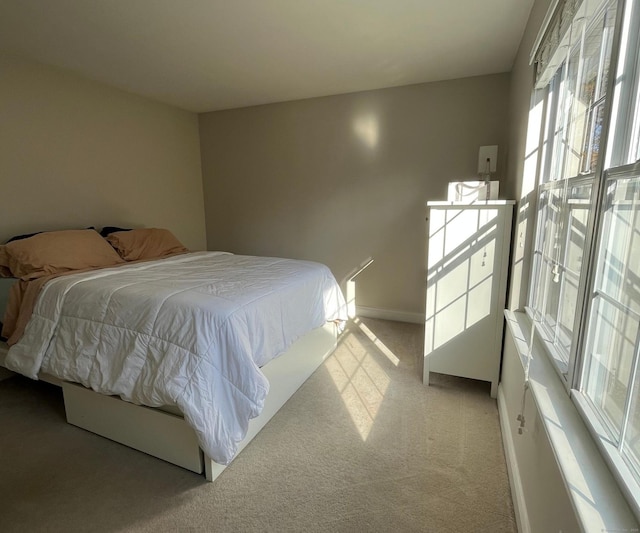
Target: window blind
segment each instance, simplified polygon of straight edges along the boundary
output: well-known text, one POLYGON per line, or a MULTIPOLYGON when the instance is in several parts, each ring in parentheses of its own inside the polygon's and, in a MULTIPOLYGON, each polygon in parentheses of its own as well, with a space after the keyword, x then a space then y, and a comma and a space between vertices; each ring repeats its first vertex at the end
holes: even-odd
POLYGON ((558 68, 566 58, 567 50, 571 43, 571 31, 573 20, 585 16, 589 3, 598 5, 602 2, 595 2, 588 0, 560 0, 551 4, 546 19, 547 23, 542 27, 532 54, 532 61, 535 65, 535 88, 544 88, 549 82, 558 68))

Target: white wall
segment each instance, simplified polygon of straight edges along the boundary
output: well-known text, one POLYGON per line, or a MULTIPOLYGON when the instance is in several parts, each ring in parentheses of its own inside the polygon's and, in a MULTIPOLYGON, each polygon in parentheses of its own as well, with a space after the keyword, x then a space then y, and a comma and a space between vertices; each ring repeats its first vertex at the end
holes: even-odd
POLYGON ((530 392, 526 393, 524 416, 526 421, 525 431, 522 435, 517 432, 518 424, 517 417, 520 411, 524 388, 524 370, 519 354, 511 337, 510 330, 506 328, 505 347, 503 354, 500 394, 503 401, 500 413, 504 433, 503 440, 508 438, 512 454, 507 453, 507 460, 511 462, 509 476, 517 475, 516 485, 512 484, 512 495, 517 511, 526 515, 526 524, 519 533, 557 532, 568 533, 577 533, 581 530, 575 515, 552 449, 535 403, 530 392))
POLYGON ((424 84, 201 114, 200 125, 208 243, 209 249, 223 249, 241 253, 282 256, 316 260, 327 264, 339 280, 371 255, 376 261, 358 277, 358 305, 424 315, 426 267, 426 200, 445 200, 449 180, 477 179, 478 148, 482 145, 500 145, 500 171, 505 172, 509 74, 500 74, 424 84))
POLYGON ((205 249, 206 243, 197 115, 121 91, 74 75, 61 70, 0 53, 0 243, 15 234, 47 230, 109 225, 163 227, 171 229, 185 245, 194 249, 205 249))

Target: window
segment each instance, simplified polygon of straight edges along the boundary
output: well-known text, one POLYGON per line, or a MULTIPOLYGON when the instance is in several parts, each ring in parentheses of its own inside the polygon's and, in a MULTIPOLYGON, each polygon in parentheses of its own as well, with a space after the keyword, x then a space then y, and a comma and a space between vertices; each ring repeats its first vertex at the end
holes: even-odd
POLYGON ((588 340, 584 355, 585 361, 584 376, 580 389, 589 399, 617 446, 619 452, 636 477, 640 480, 640 371, 639 367, 640 347, 640 164, 608 173, 600 246, 595 269, 596 276, 589 317, 588 340))
POLYGON ((592 206, 595 175, 600 154, 601 135, 605 111, 616 8, 615 0, 604 3, 588 17, 585 4, 569 30, 567 57, 563 60, 547 87, 547 141, 551 149, 546 152, 539 191, 537 240, 534 251, 534 274, 529 304, 542 337, 547 344, 558 369, 566 377, 575 343, 573 336, 581 302, 579 290, 585 257, 584 250, 588 246, 590 217, 594 210, 592 206))
POLYGON ((572 344, 572 333, 575 320, 581 269, 584 251, 588 219, 591 209, 592 178, 577 178, 547 183, 540 187, 538 222, 538 244, 535 251, 537 281, 534 285, 531 308, 535 309, 541 336, 545 341, 558 367, 565 376, 568 370, 569 356, 572 344))
MULTIPOLYGON (((617 455, 610 463, 617 465, 619 479, 638 485, 640 479, 640 0, 602 0, 598 1, 560 0, 547 36, 537 53, 537 91, 544 91, 546 107, 543 141, 543 159, 540 167, 536 227, 528 307, 536 332, 544 342, 552 361, 571 394, 579 395, 589 406, 585 413, 587 423, 604 427, 617 455)), ((636 513, 640 512, 640 501, 635 501, 636 513)))

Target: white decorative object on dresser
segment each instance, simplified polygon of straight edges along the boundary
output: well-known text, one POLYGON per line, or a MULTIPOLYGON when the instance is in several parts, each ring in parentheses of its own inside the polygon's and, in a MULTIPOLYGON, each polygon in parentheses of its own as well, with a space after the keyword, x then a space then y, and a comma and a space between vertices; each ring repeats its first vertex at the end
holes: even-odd
POLYGON ((514 201, 497 200, 468 204, 441 201, 428 203, 428 247, 424 365, 423 382, 428 386, 430 372, 435 372, 491 382, 491 397, 496 397, 500 368, 500 360, 511 234, 511 225, 514 201))

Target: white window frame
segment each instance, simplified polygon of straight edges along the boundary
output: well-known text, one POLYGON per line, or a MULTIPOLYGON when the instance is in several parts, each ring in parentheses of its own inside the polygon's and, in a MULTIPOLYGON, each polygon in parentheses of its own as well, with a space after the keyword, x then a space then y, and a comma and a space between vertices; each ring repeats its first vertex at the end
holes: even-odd
MULTIPOLYGON (((526 308, 533 325, 531 333, 543 341, 544 348, 563 384, 586 423, 638 519, 640 521, 640 475, 627 464, 613 442, 606 423, 589 397, 581 391, 584 376, 588 328, 594 299, 598 256, 602 234, 604 196, 608 176, 628 171, 630 161, 640 170, 640 73, 640 0, 618 0, 603 123, 599 148, 600 154, 594 174, 591 195, 591 207, 585 235, 585 247, 579 283, 573 334, 574 339, 566 366, 563 358, 558 356, 544 329, 537 324, 536 311, 526 308), (622 71, 626 77, 619 88, 622 71)), ((558 104, 558 96, 550 100, 549 96, 559 86, 551 87, 551 82, 545 89, 546 129, 540 144, 545 155, 539 168, 537 194, 538 201, 545 186, 540 179, 544 174, 549 175, 555 160, 554 134, 551 130, 556 128, 555 109, 558 104), (554 115, 553 123, 548 120, 554 115)), ((532 255, 528 301, 536 303, 535 283, 543 249, 540 242, 540 210, 538 207, 535 219, 535 239, 531 251, 532 255)), ((632 373, 640 367, 640 349, 636 349, 632 373)), ((628 398, 625 416, 629 417, 628 398)))
MULTIPOLYGON (((576 362, 574 380, 574 385, 571 390, 571 396, 579 410, 618 482, 637 515, 640 513, 640 471, 628 464, 620 452, 620 445, 615 442, 615 438, 609 423, 589 396, 582 391, 583 385, 586 379, 585 370, 586 356, 585 351, 589 341, 586 333, 593 334, 588 329, 588 324, 595 301, 597 276, 598 256, 604 232, 600 231, 594 236, 592 260, 589 270, 588 281, 590 290, 583 309, 583 319, 585 335, 581 336, 581 356, 576 362)), ((640 175, 640 161, 631 164, 618 166, 604 172, 601 188, 603 195, 609 178, 622 178, 633 175, 640 175)), ((604 211, 602 207, 604 200, 603 196, 599 201, 598 213, 599 217, 598 228, 603 224, 604 211)), ((624 440, 624 427, 628 422, 629 413, 628 398, 624 416, 623 427, 621 431, 620 440, 624 440)), ((636 339, 636 352, 634 358, 632 374, 636 371, 640 358, 637 348, 638 339, 636 339)), ((638 377, 631 377, 632 381, 638 377)))
MULTIPOLYGON (((619 40, 618 33, 622 18, 620 14, 624 9, 624 0, 618 0, 616 20, 610 64, 610 74, 607 81, 605 112, 601 135, 603 140, 600 144, 601 156, 594 171, 558 179, 564 167, 566 148, 558 149, 562 142, 558 142, 555 132, 561 129, 565 138, 568 132, 568 115, 562 107, 567 104, 562 88, 568 77, 568 64, 577 47, 583 47, 583 34, 580 41, 566 48, 563 59, 557 71, 543 90, 547 92, 546 99, 551 93, 554 97, 548 102, 545 120, 545 144, 550 147, 545 153, 540 170, 536 197, 538 204, 543 190, 550 187, 548 181, 566 182, 568 188, 587 179, 592 179, 591 206, 598 206, 599 190, 606 157, 608 125, 611 108, 611 96, 615 85, 614 76, 619 40), (557 118, 563 121, 562 128, 558 127, 557 118), (562 115, 558 117, 558 107, 560 107, 562 115)), ((540 313, 531 303, 526 309, 534 325, 538 337, 542 340, 555 368, 568 392, 576 385, 576 360, 580 347, 579 339, 571 343, 569 353, 565 354, 558 350, 554 342, 549 328, 539 325, 540 313)), ((598 208, 592 207, 588 219, 585 234, 585 251, 577 288, 576 314, 572 331, 581 331, 582 317, 580 310, 584 310, 588 278, 587 272, 591 264, 590 258, 594 239, 593 235, 596 224, 595 216, 598 208)), ((540 205, 537 207, 535 221, 536 235, 532 252, 533 258, 529 280, 539 280, 537 270, 539 259, 536 255, 541 248, 540 237, 540 205)), ((537 285, 529 282, 528 302, 535 302, 537 285)), ((582 59, 580 50, 576 87, 576 91, 581 81, 582 59)), ((605 6, 605 1, 592 15, 594 21, 598 20, 605 6)))

